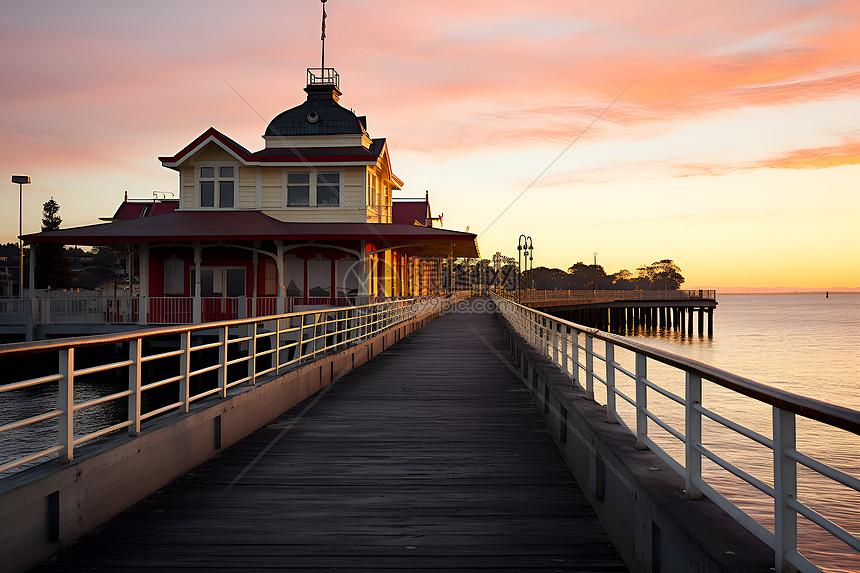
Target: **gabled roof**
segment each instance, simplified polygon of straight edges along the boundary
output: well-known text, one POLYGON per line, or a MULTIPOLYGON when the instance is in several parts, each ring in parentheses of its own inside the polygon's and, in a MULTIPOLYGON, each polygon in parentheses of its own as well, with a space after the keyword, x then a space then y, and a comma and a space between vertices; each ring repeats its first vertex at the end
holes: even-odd
POLYGON ((157 158, 166 166, 171 167, 181 162, 201 149, 206 145, 213 142, 229 152, 238 159, 248 158, 252 153, 236 142, 213 127, 211 127, 173 156, 157 158))
POLYGON ((256 152, 251 152, 233 140, 214 128, 211 127, 173 156, 158 157, 165 167, 176 168, 190 157, 211 143, 222 148, 238 160, 247 165, 342 163, 348 163, 362 165, 374 165, 382 153, 387 150, 384 139, 374 141, 369 149, 359 146, 346 147, 266 148, 256 152))
POLYGON ((22 237, 26 243, 52 242, 66 244, 99 245, 134 242, 219 241, 286 240, 319 241, 362 240, 375 241, 391 245, 401 244, 425 249, 421 252, 448 254, 449 245, 454 242, 454 257, 478 257, 476 235, 464 232, 401 224, 369 223, 305 223, 280 221, 258 211, 175 211, 160 215, 32 234, 22 237))

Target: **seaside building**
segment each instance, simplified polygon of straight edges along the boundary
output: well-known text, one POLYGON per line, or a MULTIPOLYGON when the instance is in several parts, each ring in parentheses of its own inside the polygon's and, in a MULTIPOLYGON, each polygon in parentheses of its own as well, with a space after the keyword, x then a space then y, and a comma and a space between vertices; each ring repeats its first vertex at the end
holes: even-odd
POLYGON ((130 278, 128 295, 139 302, 117 305, 108 322, 183 323, 272 314, 302 308, 359 304, 387 298, 440 294, 448 288, 453 259, 479 257, 475 234, 432 227, 429 198, 400 202, 392 197, 404 184, 394 173, 386 140, 369 136, 366 119, 340 105, 339 74, 332 68, 307 69, 306 101, 275 116, 266 129, 263 148, 253 153, 213 127, 205 131, 176 153, 158 159, 178 175, 178 199, 125 200, 106 223, 26 235, 26 243, 50 242, 111 247, 125 256, 130 278))
POLYGON ((20 269, 19 264, 20 256, 18 247, 10 245, 0 245, 0 297, 10 297, 19 295, 19 277, 20 269))

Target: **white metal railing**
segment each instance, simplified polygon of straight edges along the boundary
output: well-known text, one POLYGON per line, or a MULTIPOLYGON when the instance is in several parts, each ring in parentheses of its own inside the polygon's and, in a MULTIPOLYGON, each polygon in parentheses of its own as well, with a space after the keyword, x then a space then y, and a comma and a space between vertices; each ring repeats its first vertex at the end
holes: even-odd
POLYGON ((0 324, 6 323, 9 324, 25 324, 29 315, 31 303, 29 299, 17 298, 5 298, 0 298, 0 324))
POLYGON ((776 551, 776 571, 789 571, 793 567, 805 572, 820 570, 798 551, 798 515, 802 516, 855 551, 860 553, 860 539, 798 500, 798 469, 809 470, 856 492, 860 492, 860 479, 797 451, 797 416, 860 436, 860 412, 779 390, 701 363, 615 335, 566 321, 493 295, 504 317, 531 346, 556 364, 593 400, 600 400, 604 391, 607 420, 611 423, 620 423, 635 435, 638 447, 649 448, 685 479, 687 495, 692 498, 706 496, 776 551), (772 475, 759 479, 704 446, 703 421, 717 425, 769 449, 773 460, 772 475), (703 460, 707 460, 773 499, 773 532, 718 491, 702 477, 703 460), (750 417, 742 417, 747 424, 720 415, 702 406, 703 380, 733 392, 739 398, 746 396, 771 411, 770 437, 750 427, 750 417), (668 380, 656 381, 648 370, 653 363, 684 378, 673 391, 668 380), (681 408, 681 416, 659 416, 649 400, 665 400, 681 408), (680 443, 675 458, 670 453, 671 447, 657 444, 652 424, 680 443), (619 413, 619 401, 635 413, 627 423, 619 413), (620 387, 618 376, 629 381, 634 390, 626 393, 620 387), (620 349, 633 358, 625 365, 615 356, 620 349))
MULTIPOLYGON (((31 316, 33 325, 102 324, 127 324, 150 325, 187 324, 273 315, 277 312, 279 296, 243 297, 129 296, 111 296, 89 293, 59 291, 53 292, 44 291, 33 298, 0 298, 0 324, 17 325, 27 324, 31 316)), ((353 306, 356 301, 353 297, 344 297, 308 299, 304 298, 282 297, 284 312, 296 305, 307 304, 322 306, 353 306)))
MULTIPOLYGON (((424 318, 469 295, 465 292, 444 297, 388 301, 361 306, 325 309, 256 318, 216 322, 207 324, 144 329, 127 333, 0 345, 0 368, 8 366, 11 361, 28 359, 43 366, 52 363, 37 376, 0 385, 0 439, 5 432, 19 431, 20 438, 0 450, 0 473, 54 454, 64 463, 72 460, 77 446, 109 433, 125 429, 133 436, 139 433, 143 422, 166 412, 188 413, 192 403, 209 396, 227 397, 230 389, 241 384, 255 384, 263 377, 277 374, 327 353, 336 351, 405 321, 424 318), (23 418, 9 418, 10 412, 17 413, 18 407, 2 403, 14 392, 37 389, 49 393, 40 412, 29 409, 23 418), (107 379, 115 384, 99 396, 82 397, 75 384, 92 377, 107 379), (122 419, 84 420, 84 413, 95 406, 118 402, 122 419), (34 425, 47 422, 54 425, 47 433, 52 437, 49 443, 38 444, 28 432, 34 425), (151 397, 158 388, 161 395, 156 403, 151 397)), ((22 403, 32 404, 26 391, 22 403)))

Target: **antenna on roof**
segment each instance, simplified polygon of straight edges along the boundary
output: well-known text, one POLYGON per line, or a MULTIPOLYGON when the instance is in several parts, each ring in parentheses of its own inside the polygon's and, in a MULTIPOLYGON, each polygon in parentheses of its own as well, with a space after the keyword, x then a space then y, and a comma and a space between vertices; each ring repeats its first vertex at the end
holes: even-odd
POLYGON ((327 0, 321 0, 322 6, 322 13, 321 36, 322 49, 321 58, 321 67, 324 71, 325 65, 324 66, 325 51, 325 41, 326 17, 325 4, 327 0))

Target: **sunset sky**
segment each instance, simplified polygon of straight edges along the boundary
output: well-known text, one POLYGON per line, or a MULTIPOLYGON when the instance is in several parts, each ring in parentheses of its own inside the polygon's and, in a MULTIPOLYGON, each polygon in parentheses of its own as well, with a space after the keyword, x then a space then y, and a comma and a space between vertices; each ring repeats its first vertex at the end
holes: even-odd
MULTIPOLYGON (((532 235, 536 265, 564 268, 594 257, 611 273, 670 257, 681 267, 689 288, 763 287, 860 288, 860 1, 737 0, 472 1, 328 0, 326 63, 341 73, 342 105, 368 117, 370 137, 387 137, 395 173, 407 184, 399 196, 416 197, 429 190, 434 214, 444 213, 444 227, 477 232, 483 257, 498 251, 515 257, 518 235, 532 235)), ((178 192, 178 174, 161 166, 156 157, 172 155, 212 125, 252 151, 262 148, 264 128, 275 115, 304 101, 305 68, 320 66, 320 0, 230 2, 216 0, 126 2, 86 0, 6 0, 0 6, 0 151, 0 242, 14 241, 18 225, 18 187, 9 180, 12 174, 29 174, 34 182, 24 189, 24 233, 38 232, 42 203, 54 196, 66 227, 90 224, 113 213, 123 197, 149 198, 154 190, 178 192)))

